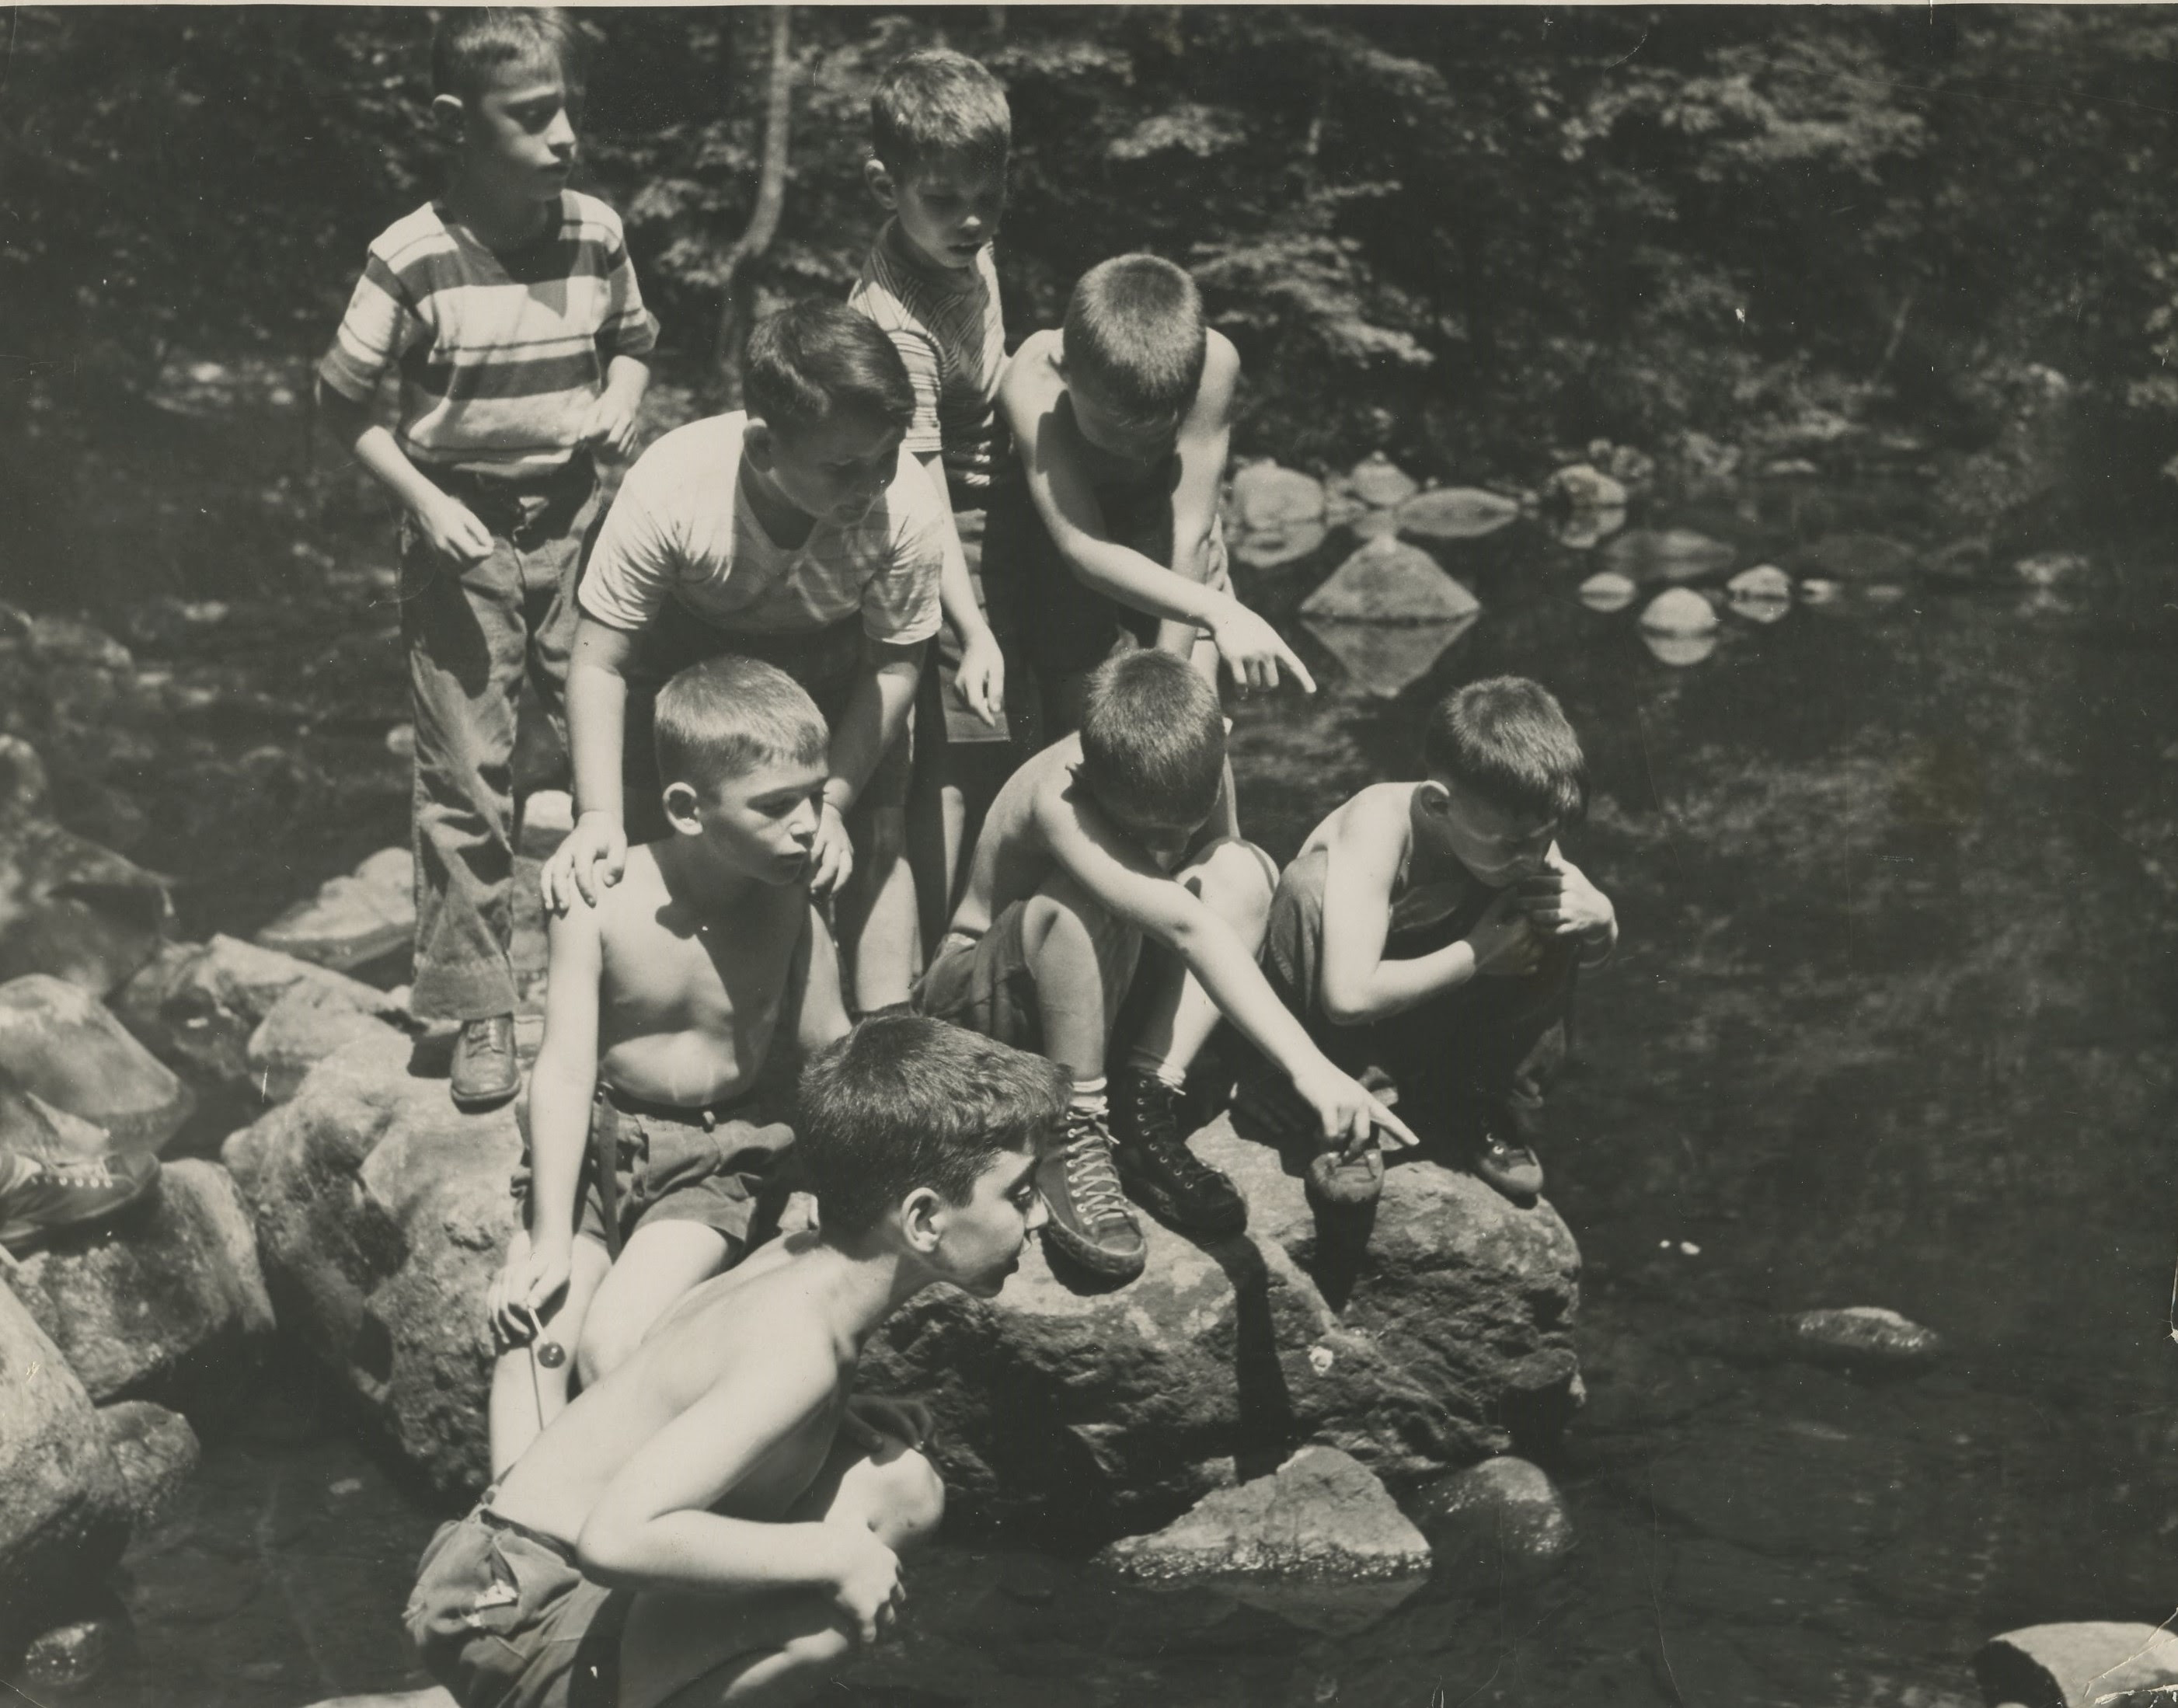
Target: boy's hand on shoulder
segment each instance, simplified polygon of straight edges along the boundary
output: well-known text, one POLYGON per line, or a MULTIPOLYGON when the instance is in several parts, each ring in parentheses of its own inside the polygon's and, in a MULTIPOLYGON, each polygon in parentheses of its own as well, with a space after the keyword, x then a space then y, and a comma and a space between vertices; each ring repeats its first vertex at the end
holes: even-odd
POLYGON ((1497 898, 1469 933, 1467 940, 1474 955, 1477 975, 1514 977, 1533 972, 1540 963, 1542 944, 1526 912, 1526 898, 1521 887, 1514 887, 1497 898))
POLYGON ((818 897, 835 894, 844 888, 851 875, 855 861, 851 842, 840 809, 827 798, 821 807, 818 829, 811 846, 808 870, 810 895, 818 897))
POLYGON ((1335 1068, 1327 1059, 1319 1058, 1317 1063, 1304 1065, 1291 1074, 1294 1091, 1316 1112, 1322 1141, 1349 1155, 1359 1150, 1375 1131, 1382 1147, 1396 1151, 1419 1145, 1420 1140, 1384 1103, 1360 1082, 1335 1068))
POLYGON ((964 703, 988 726, 999 727, 1004 716, 1004 665, 1003 654, 994 636, 987 630, 966 643, 956 675, 956 689, 964 703))
POLYGON ((463 565, 477 562, 490 555, 494 547, 490 533, 468 506, 442 491, 415 512, 416 519, 431 548, 440 555, 463 565))
POLYGON ((638 430, 638 406, 609 390, 595 400, 585 414, 577 435, 581 444, 605 452, 614 462, 627 462, 633 457, 638 430))
POLYGON ((1235 599, 1228 599, 1207 623, 1212 638, 1236 684, 1245 689, 1278 687, 1281 665, 1309 693, 1316 692, 1312 677, 1272 625, 1235 599))
POLYGON ((1519 884, 1515 891, 1530 926, 1542 935, 1555 939, 1574 937, 1593 942, 1609 933, 1615 922, 1615 912, 1607 898, 1575 867, 1554 854, 1544 873, 1519 884))
POLYGON ((859 1522, 845 1521, 832 1526, 838 1533, 840 1552, 833 1571, 835 1605, 845 1618, 850 1635, 862 1645, 873 1645, 895 1619, 906 1596, 900 1581, 900 1563, 897 1555, 859 1522))
POLYGON ((617 884, 624 875, 628 851, 625 826, 619 818, 605 813, 590 812, 582 814, 576 825, 540 869, 539 894, 547 913, 557 914, 569 911, 577 897, 594 908, 605 889, 617 884))

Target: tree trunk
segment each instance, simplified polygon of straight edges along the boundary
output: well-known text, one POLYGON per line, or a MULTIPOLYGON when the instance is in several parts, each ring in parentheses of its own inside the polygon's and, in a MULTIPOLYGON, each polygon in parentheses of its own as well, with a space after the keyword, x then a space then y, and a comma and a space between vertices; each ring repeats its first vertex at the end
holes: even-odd
POLYGON ((714 374, 722 407, 736 408, 742 402, 742 359, 752 317, 754 293, 753 266, 771 244, 782 215, 790 137, 793 71, 791 40, 792 7, 782 5, 771 8, 771 36, 766 110, 758 189, 748 225, 727 255, 724 295, 714 345, 714 374))

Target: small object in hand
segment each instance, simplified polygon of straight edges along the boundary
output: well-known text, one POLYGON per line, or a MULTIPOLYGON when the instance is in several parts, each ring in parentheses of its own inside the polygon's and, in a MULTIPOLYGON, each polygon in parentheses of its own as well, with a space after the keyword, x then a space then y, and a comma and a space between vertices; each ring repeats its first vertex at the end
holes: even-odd
POLYGON ((565 1349, 559 1342, 548 1340, 542 1343, 538 1348, 535 1355, 538 1363, 545 1369, 556 1370, 565 1363, 566 1355, 565 1349))

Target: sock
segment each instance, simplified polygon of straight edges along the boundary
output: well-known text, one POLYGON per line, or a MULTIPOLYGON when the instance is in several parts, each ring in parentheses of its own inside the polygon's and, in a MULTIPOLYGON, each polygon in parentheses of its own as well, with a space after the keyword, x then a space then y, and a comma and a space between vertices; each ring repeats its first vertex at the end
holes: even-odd
POLYGON ((1075 1079, 1070 1101, 1074 1108, 1101 1121, 1106 1117, 1108 1111, 1106 1093, 1107 1080, 1103 1075, 1090 1079, 1075 1079))
POLYGON ((1137 1047, 1130 1052, 1126 1065, 1130 1070, 1157 1081, 1177 1092, 1185 1092, 1186 1068, 1174 1065, 1144 1047, 1137 1047))

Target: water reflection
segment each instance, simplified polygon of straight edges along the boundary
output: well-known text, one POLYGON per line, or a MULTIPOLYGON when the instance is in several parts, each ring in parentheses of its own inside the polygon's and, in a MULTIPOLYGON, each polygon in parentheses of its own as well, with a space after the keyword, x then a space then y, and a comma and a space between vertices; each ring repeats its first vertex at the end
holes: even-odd
POLYGON ((1394 624, 1339 621, 1310 617, 1302 619, 1302 626, 1339 662, 1351 687, 1374 698, 1393 699, 1429 673, 1451 647, 1475 627, 1480 613, 1471 612, 1460 619, 1418 624, 1394 624))

